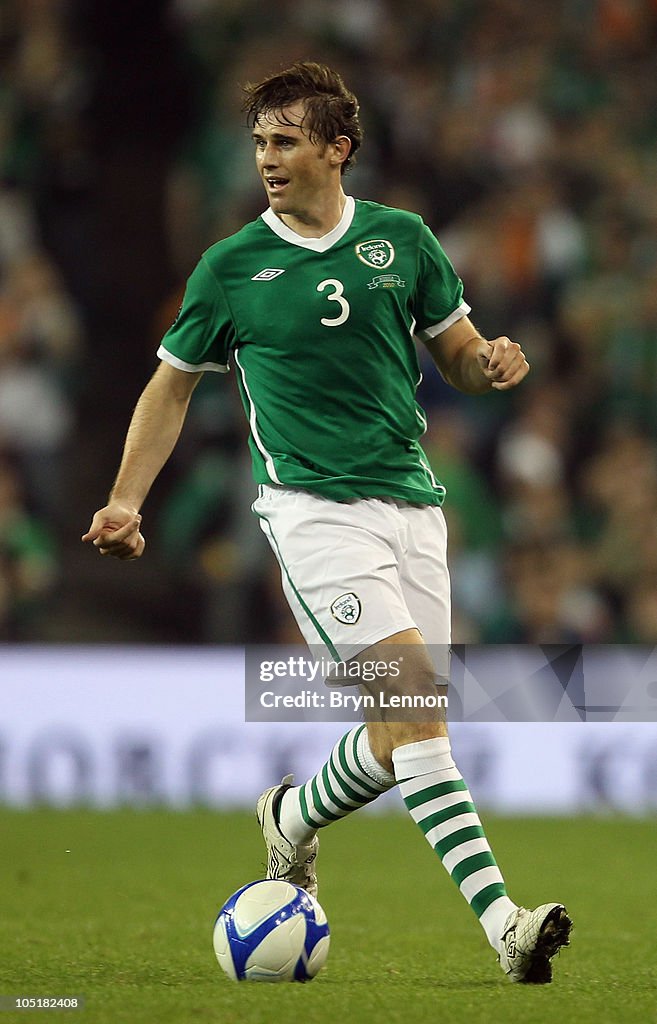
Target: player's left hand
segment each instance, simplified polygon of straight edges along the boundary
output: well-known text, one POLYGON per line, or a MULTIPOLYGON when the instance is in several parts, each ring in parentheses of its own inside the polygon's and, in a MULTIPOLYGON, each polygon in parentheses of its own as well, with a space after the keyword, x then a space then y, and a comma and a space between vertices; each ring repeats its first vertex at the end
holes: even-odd
POLYGON ((133 560, 141 557, 145 548, 145 541, 140 531, 142 517, 136 510, 122 505, 116 501, 96 512, 89 529, 80 539, 84 542, 91 542, 103 556, 109 555, 122 560, 133 560))
POLYGON ((492 388, 498 390, 507 390, 518 385, 526 376, 530 368, 525 356, 519 344, 513 342, 507 337, 501 337, 487 343, 488 349, 478 355, 483 374, 491 383, 492 388))

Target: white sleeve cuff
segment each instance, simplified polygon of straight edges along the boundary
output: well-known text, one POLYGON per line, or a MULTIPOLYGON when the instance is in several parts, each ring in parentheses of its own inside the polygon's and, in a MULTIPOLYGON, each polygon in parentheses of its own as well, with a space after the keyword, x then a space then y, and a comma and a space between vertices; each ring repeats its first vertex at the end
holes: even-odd
POLYGON ((415 337, 419 340, 425 342, 430 340, 440 334, 456 322, 466 316, 471 312, 471 308, 466 302, 462 302, 457 308, 442 321, 425 329, 415 333, 415 337))
POLYGON ((186 362, 173 355, 160 344, 157 354, 158 358, 168 363, 176 368, 186 372, 195 373, 206 371, 211 371, 225 373, 229 370, 228 365, 224 365, 213 362, 206 362, 199 364, 194 364, 186 362))

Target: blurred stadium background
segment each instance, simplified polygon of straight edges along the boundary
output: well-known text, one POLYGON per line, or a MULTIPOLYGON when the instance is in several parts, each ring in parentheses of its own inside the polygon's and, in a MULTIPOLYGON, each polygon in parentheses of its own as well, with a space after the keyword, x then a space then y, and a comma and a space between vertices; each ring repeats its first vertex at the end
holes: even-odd
MULTIPOLYGON (((657 644, 657 2, 653 0, 416 0, 411 6, 384 0, 142 0, 136 4, 83 3, 79 0, 7 0, 0 7, 0 626, 3 717, 29 791, 29 742, 16 723, 31 719, 17 695, 39 692, 42 711, 48 651, 40 650, 26 678, 16 668, 16 649, 47 644, 126 652, 126 645, 164 645, 192 671, 199 645, 219 645, 217 677, 234 644, 294 641, 296 633, 265 541, 247 510, 253 490, 235 382, 207 375, 195 396, 183 438, 144 509, 148 556, 129 566, 100 559, 78 540, 112 483, 132 406, 153 369, 158 341, 176 313, 186 278, 204 248, 261 213, 265 200, 252 168, 252 147, 239 115, 240 85, 298 57, 325 60, 337 66, 361 100, 367 142, 346 187, 352 194, 419 211, 438 235, 463 278, 474 321, 485 334, 516 337, 527 351, 533 373, 517 394, 470 399, 448 389, 427 365, 422 395, 431 423, 426 445, 437 474, 446 484, 454 594, 454 638, 457 643, 657 644)), ((636 759, 627 792, 641 779, 639 807, 655 807, 657 774, 649 743, 625 735, 636 759)), ((604 781, 618 732, 589 764, 590 806, 614 802, 604 781)), ((75 695, 62 678, 52 689, 51 724, 77 726, 75 695)), ((148 795, 149 756, 136 743, 129 754, 135 801, 148 795)), ((64 743, 65 770, 74 791, 79 763, 64 743)), ((132 687, 152 709, 153 693, 137 672, 132 687)), ((85 661, 89 687, 100 669, 85 661)), ((97 710, 110 706, 111 679, 97 710)))

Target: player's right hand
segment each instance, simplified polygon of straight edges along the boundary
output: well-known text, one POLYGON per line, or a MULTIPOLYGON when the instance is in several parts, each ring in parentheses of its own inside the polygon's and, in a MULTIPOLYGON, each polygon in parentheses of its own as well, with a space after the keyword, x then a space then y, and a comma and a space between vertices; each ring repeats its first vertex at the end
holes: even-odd
POLYGON ((134 510, 116 503, 112 503, 95 513, 88 531, 80 537, 83 542, 91 542, 98 550, 101 555, 109 555, 124 560, 132 560, 142 556, 145 546, 145 541, 140 531, 141 515, 134 510))

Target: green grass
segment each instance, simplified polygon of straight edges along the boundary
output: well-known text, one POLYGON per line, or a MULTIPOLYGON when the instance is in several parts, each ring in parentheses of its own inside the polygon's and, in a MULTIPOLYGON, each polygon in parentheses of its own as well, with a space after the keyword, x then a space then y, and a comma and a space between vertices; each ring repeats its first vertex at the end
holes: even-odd
POLYGON ((211 928, 217 909, 234 888, 262 874, 261 839, 253 815, 150 812, 19 812, 0 809, 0 994, 80 995, 87 999, 84 1012, 0 1012, 0 1024, 58 1019, 99 1024, 234 1024, 268 1022, 426 1024, 538 1024, 558 1020, 564 1024, 657 1022, 657 985, 654 968, 657 915, 654 892, 655 834, 653 822, 611 819, 547 820, 487 820, 489 835, 515 900, 530 905, 556 898, 564 900, 576 922, 572 944, 556 962, 554 985, 536 988, 507 984, 473 916, 415 826, 404 816, 354 815, 323 833, 320 896, 332 928, 331 954, 325 970, 309 985, 233 984, 220 973, 211 946, 211 928))

